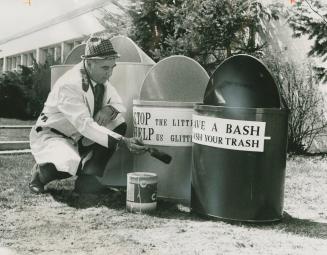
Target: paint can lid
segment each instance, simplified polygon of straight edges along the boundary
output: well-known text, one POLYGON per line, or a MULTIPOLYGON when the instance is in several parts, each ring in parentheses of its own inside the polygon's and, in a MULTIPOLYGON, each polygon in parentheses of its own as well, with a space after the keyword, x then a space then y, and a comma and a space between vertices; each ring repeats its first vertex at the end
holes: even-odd
POLYGON ((145 183, 149 184, 153 184, 158 182, 158 179, 157 174, 149 172, 134 172, 132 173, 128 173, 127 176, 127 182, 129 183, 136 184, 145 183))

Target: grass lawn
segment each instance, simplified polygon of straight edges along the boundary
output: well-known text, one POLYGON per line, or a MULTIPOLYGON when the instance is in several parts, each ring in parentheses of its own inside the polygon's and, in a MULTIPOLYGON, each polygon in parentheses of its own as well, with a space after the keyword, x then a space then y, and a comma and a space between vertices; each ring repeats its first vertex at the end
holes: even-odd
POLYGON ((281 223, 261 225, 238 223, 229 223, 201 218, 189 213, 188 208, 163 202, 158 203, 158 211, 153 215, 145 215, 131 214, 125 211, 125 193, 113 192, 100 196, 84 195, 79 197, 72 192, 74 178, 49 184, 50 193, 38 196, 29 193, 27 186, 30 175, 30 170, 34 162, 30 154, 17 156, 0 156, 0 246, 9 248, 20 254, 133 254, 195 254, 327 254, 327 158, 321 157, 297 157, 288 160, 284 203, 285 217, 281 223))

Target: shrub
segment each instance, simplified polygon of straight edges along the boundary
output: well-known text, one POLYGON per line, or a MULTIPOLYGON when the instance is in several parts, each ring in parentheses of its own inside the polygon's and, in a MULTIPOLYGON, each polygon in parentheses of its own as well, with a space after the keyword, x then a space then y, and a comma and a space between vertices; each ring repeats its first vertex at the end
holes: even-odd
POLYGON ((25 113, 26 106, 27 102, 27 99, 23 89, 22 88, 22 78, 20 74, 16 72, 8 72, 0 77, 0 113, 1 117, 12 118, 19 118, 23 119, 27 117, 25 113))
POLYGON ((50 90, 51 76, 50 66, 55 63, 49 57, 44 64, 39 64, 34 61, 32 68, 21 66, 21 71, 7 72, 0 76, 0 116, 2 117, 26 119, 35 119, 40 113, 42 111, 43 105, 50 90))
POLYGON ((319 90, 319 83, 315 76, 311 63, 306 63, 302 65, 297 64, 277 58, 278 54, 267 54, 266 62, 271 70, 280 89, 281 94, 285 101, 290 111, 288 141, 288 152, 298 154, 307 153, 315 138, 323 133, 327 127, 327 123, 324 111, 324 100, 323 96, 319 90))
POLYGON ((142 0, 136 9, 131 9, 130 14, 132 18, 134 27, 130 31, 129 36, 141 46, 149 56, 158 61, 163 58, 171 55, 180 54, 191 57, 197 61, 209 72, 215 69, 216 66, 227 57, 240 53, 245 53, 257 56, 261 54, 263 48, 267 45, 267 40, 259 40, 265 32, 263 20, 277 19, 279 9, 274 5, 265 6, 258 1, 242 0, 196 0, 192 1, 182 0, 162 0, 158 1, 148 0, 142 0))
POLYGON ((28 91, 28 99, 27 110, 26 108, 27 113, 30 118, 37 118, 41 112, 43 108, 44 103, 50 90, 51 82, 51 71, 50 66, 56 63, 52 59, 48 59, 44 64, 37 64, 35 61, 30 76, 28 79, 30 79, 28 91))

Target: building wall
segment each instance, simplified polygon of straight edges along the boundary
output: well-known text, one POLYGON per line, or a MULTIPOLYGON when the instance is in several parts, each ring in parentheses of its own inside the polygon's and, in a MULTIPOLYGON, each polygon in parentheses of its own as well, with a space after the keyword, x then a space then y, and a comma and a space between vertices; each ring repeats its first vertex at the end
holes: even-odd
POLYGON ((95 33, 104 30, 104 28, 98 21, 96 17, 99 8, 104 8, 111 12, 118 13, 122 13, 122 10, 118 8, 115 4, 110 3, 110 1, 99 0, 91 5, 81 8, 56 19, 41 24, 37 27, 10 39, 0 42, 0 72, 19 70, 19 65, 32 66, 34 60, 39 63, 44 63, 48 56, 52 56, 58 62, 62 63, 72 48, 81 43, 87 38, 89 34, 95 33))
POLYGON ((80 37, 70 40, 60 42, 56 44, 45 46, 47 47, 42 47, 12 55, 6 56, 0 59, 0 67, 2 72, 11 71, 18 71, 20 65, 32 67, 34 59, 38 63, 44 63, 48 57, 53 59, 59 63, 63 63, 68 53, 77 45, 81 44, 86 37, 80 37))

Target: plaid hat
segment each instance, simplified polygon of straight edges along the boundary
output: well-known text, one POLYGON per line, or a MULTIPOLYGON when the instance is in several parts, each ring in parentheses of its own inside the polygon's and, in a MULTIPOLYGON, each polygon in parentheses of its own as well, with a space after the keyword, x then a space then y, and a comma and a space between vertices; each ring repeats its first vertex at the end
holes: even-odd
POLYGON ((83 59, 115 59, 120 57, 118 53, 114 50, 113 46, 108 36, 102 35, 98 36, 92 36, 87 40, 85 50, 85 55, 80 56, 83 59))

